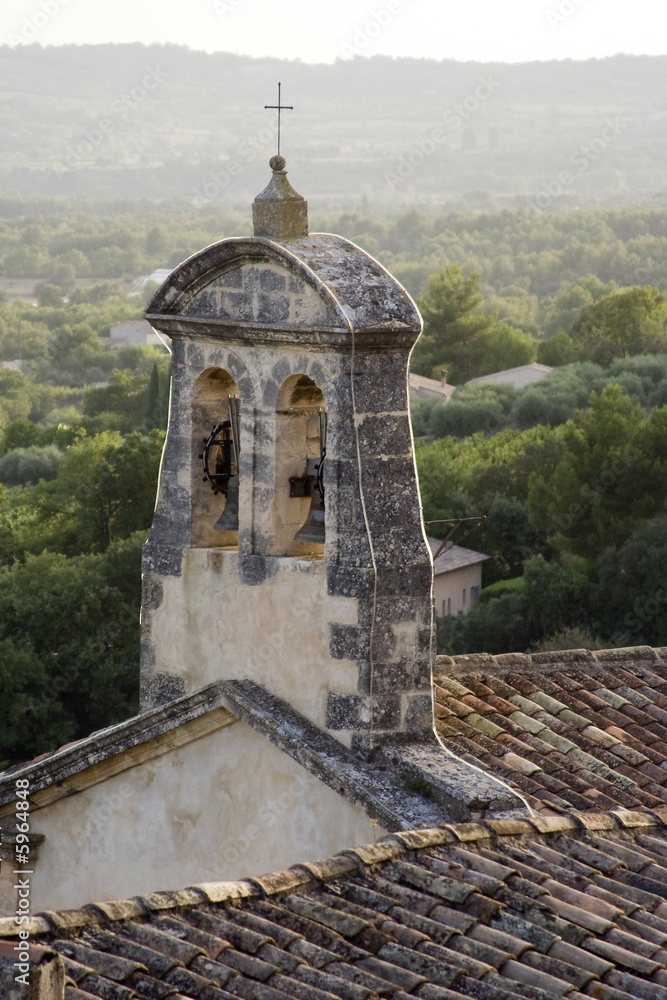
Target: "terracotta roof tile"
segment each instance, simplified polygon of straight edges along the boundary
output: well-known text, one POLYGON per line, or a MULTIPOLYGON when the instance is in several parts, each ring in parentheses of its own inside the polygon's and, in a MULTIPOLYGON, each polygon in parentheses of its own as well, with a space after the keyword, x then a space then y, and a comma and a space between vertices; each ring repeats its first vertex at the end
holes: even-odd
POLYGON ((437 691, 438 705, 455 704, 459 718, 448 719, 443 735, 459 754, 464 746, 467 760, 492 771, 531 800, 557 812, 573 807, 583 812, 621 807, 631 812, 657 808, 667 803, 667 667, 653 650, 643 648, 595 653, 545 654, 517 657, 460 657, 450 661, 457 672, 456 678, 441 676, 447 665, 443 661, 437 691), (503 677, 494 676, 489 670, 492 663, 503 669, 503 677), (448 694, 441 701, 440 690, 448 694))
MULTIPOLYGON (((402 832, 376 845, 354 848, 333 859, 299 865, 289 871, 209 888, 193 887, 177 893, 154 893, 138 901, 98 904, 74 911, 33 918, 40 939, 67 958, 67 1000, 95 995, 100 1000, 231 1000, 372 1000, 379 997, 427 1000, 552 1000, 556 997, 644 998, 663 1000, 667 993, 667 807, 624 809, 617 794, 611 811, 517 818, 501 817, 431 830, 402 832)), ((563 777, 561 796, 585 797, 572 789, 604 780, 606 797, 623 790, 557 750, 548 750, 563 777)), ((498 767, 520 740, 505 732, 502 741, 480 733, 461 747, 482 753, 498 767), (490 743, 502 754, 486 753, 490 743)), ((537 789, 537 778, 553 783, 560 780, 542 770, 526 775, 506 769, 537 789)), ((570 742, 583 753, 576 736, 583 731, 572 725, 570 742)), ((526 733, 524 745, 534 757, 533 734, 526 733)), ((9 936, 16 930, 3 922, 0 935, 9 936)))

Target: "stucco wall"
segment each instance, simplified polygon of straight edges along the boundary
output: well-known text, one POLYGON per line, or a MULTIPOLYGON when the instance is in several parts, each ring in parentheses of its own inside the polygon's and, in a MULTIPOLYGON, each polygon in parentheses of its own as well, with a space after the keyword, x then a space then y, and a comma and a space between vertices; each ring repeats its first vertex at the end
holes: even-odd
POLYGON ((435 612, 439 618, 447 613, 447 600, 451 598, 451 614, 455 616, 460 610, 467 611, 471 608, 471 588, 477 586, 481 588, 482 570, 482 562, 470 566, 466 566, 450 572, 436 575, 434 579, 434 590, 435 612), (463 592, 465 588, 465 605, 463 601, 463 592), (443 602, 445 607, 443 612, 443 602))
MULTIPOLYGON (((375 831, 364 811, 341 797, 241 721, 89 788, 31 813, 31 829, 46 836, 31 876, 31 912, 76 907, 89 902, 123 898, 163 889, 176 889, 202 882, 233 879, 283 869, 297 862, 323 858, 354 845, 371 842, 385 832, 378 826, 375 831)), ((12 915, 15 908, 10 867, 3 864, 3 892, 0 901, 0 915, 12 915)))
POLYGON ((164 579, 162 604, 153 612, 152 623, 156 659, 162 670, 181 675, 189 692, 216 680, 248 677, 288 702, 320 728, 325 728, 327 695, 330 690, 357 693, 357 664, 351 659, 333 659, 330 653, 330 625, 334 622, 356 625, 357 609, 355 600, 328 596, 326 565, 321 561, 310 561, 287 557, 274 559, 275 574, 260 587, 245 585, 239 578, 238 553, 212 549, 185 549, 182 577, 164 579))

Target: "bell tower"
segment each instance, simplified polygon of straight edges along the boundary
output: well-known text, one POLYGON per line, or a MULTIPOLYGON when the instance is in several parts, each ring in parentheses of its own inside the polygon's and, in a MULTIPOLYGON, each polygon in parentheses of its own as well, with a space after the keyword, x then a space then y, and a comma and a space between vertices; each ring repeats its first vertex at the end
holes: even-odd
POLYGON ((432 564, 423 529, 408 412, 407 371, 408 356, 421 330, 421 317, 407 292, 375 259, 339 235, 308 233, 307 203, 289 184, 283 156, 273 156, 271 181, 253 202, 254 236, 226 239, 203 249, 175 269, 148 305, 147 320, 173 340, 171 411, 153 525, 144 553, 142 703, 148 708, 222 678, 249 678, 285 700, 317 726, 360 750, 376 739, 425 736, 431 729, 432 564))

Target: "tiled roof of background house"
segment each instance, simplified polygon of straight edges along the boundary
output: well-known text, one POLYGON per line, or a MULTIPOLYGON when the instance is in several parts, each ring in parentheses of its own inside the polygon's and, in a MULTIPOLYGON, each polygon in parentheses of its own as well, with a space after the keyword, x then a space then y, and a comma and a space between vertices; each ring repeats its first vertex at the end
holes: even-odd
MULTIPOLYGON (((449 543, 434 560, 434 572, 436 576, 441 573, 448 572, 467 566, 476 564, 489 559, 488 555, 454 544, 449 543)), ((431 549, 433 556, 438 552, 442 544, 441 540, 428 537, 427 540, 431 549)))
POLYGON ((667 804, 667 649, 638 648, 589 652, 584 650, 524 655, 438 657, 436 673, 436 727, 445 745, 463 758, 483 766, 520 790, 535 809, 556 812, 572 809, 610 809, 616 804, 633 809, 667 804))
MULTIPOLYGON (((431 1000, 516 1000, 578 1000, 594 997, 604 1000, 663 1000, 667 994, 667 807, 651 813, 630 811, 462 824, 393 835, 377 845, 350 850, 324 862, 299 865, 285 872, 233 883, 209 884, 33 917, 30 927, 36 963, 59 965, 52 952, 64 957, 67 985, 58 992, 67 1000, 152 1000, 192 998, 199 1000, 376 1000, 380 998, 431 1000)), ((0 919, 0 963, 10 961, 14 919, 0 919)))

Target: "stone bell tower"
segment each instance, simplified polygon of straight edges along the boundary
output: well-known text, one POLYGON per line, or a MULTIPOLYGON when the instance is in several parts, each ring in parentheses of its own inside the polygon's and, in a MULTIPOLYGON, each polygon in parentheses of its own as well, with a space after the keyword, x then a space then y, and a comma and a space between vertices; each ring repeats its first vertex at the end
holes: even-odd
POLYGON ((339 235, 308 233, 307 203, 288 183, 283 157, 271 158, 272 178, 253 204, 254 237, 225 239, 202 250, 176 268, 149 304, 146 315, 152 325, 173 339, 173 368, 171 409, 154 521, 144 556, 142 702, 153 707, 221 678, 249 678, 286 701, 322 729, 362 751, 371 737, 422 737, 431 730, 432 563, 423 531, 408 412, 407 369, 409 354, 422 329, 420 315, 406 291, 375 259, 339 235))

